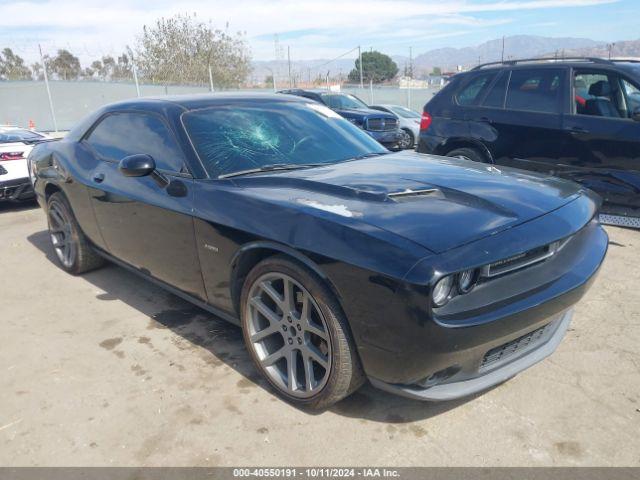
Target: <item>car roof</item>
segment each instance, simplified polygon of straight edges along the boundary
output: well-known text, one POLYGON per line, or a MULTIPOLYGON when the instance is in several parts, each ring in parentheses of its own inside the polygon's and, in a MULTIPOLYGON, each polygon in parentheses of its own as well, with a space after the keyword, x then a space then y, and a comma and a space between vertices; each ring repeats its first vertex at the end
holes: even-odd
POLYGON ((597 66, 598 67, 619 67, 633 69, 635 72, 640 63, 640 59, 631 58, 629 59, 607 59, 596 57, 575 57, 557 58, 554 57, 550 58, 517 59, 486 63, 477 66, 469 71, 476 72, 480 70, 493 70, 530 68, 551 68, 560 66, 581 68, 597 66))
POLYGON ((18 131, 25 132, 29 132, 35 134, 35 135, 44 136, 42 133, 35 131, 25 127, 22 127, 14 125, 0 125, 0 133, 10 133, 18 131))
POLYGON ((345 95, 351 95, 351 93, 338 91, 339 92, 322 89, 306 89, 295 88, 291 89, 287 89, 279 91, 279 93, 293 94, 300 93, 310 93, 320 95, 324 94, 345 95))
POLYGON ((110 104, 105 107, 106 111, 129 109, 148 108, 154 110, 163 105, 178 106, 185 110, 193 110, 233 102, 267 103, 270 102, 308 102, 307 99, 270 93, 240 92, 224 92, 222 93, 192 94, 144 97, 126 100, 110 104))

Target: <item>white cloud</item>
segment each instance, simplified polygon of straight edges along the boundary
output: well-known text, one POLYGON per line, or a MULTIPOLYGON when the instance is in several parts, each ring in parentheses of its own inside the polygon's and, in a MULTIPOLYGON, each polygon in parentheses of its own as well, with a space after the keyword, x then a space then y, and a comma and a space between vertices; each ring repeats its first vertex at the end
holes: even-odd
MULTIPOLYGON (((230 22, 230 30, 247 32, 255 58, 273 58, 273 43, 269 36, 279 32, 285 37, 287 32, 310 30, 309 34, 291 40, 299 57, 311 58, 338 54, 370 39, 383 43, 386 38, 390 44, 423 39, 460 35, 466 30, 450 29, 457 26, 467 29, 486 28, 511 22, 510 18, 486 18, 488 13, 516 12, 546 8, 572 8, 614 3, 619 0, 496 0, 487 4, 471 0, 360 0, 354 1, 334 0, 312 1, 288 0, 238 0, 231 2, 216 0, 205 2, 190 1, 180 2, 141 0, 136 1, 116 0, 107 3, 100 0, 76 0, 10 1, 0 2, 0 43, 11 44, 11 39, 26 53, 35 53, 35 46, 39 42, 49 49, 68 47, 74 49, 83 57, 94 56, 98 52, 117 54, 126 45, 132 43, 144 24, 152 24, 158 17, 194 12, 204 21, 211 19, 215 27, 224 28, 226 21, 230 22), (417 20, 416 16, 429 19, 417 20)), ((376 49, 385 47, 376 43, 376 49)))

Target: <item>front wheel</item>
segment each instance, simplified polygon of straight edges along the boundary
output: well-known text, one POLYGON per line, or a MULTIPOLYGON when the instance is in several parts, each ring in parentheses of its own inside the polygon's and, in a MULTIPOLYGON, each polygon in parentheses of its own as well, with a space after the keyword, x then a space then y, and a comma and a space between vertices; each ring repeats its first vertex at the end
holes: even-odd
POLYGON ((364 377, 346 320, 336 299, 319 277, 302 265, 283 256, 275 256, 262 261, 249 273, 243 288, 241 302, 241 317, 245 343, 257 367, 280 395, 290 402, 304 405, 319 409, 328 407, 352 393, 363 383, 364 377))
POLYGON ((71 208, 65 196, 59 192, 51 194, 47 202, 47 216, 50 239, 60 266, 66 271, 73 274, 79 274, 103 266, 104 260, 93 249, 84 235, 73 215, 71 208))
POLYGON ((473 148, 458 148, 447 153, 446 156, 451 157, 458 158, 464 160, 469 160, 484 163, 486 163, 486 159, 482 153, 477 150, 473 148))

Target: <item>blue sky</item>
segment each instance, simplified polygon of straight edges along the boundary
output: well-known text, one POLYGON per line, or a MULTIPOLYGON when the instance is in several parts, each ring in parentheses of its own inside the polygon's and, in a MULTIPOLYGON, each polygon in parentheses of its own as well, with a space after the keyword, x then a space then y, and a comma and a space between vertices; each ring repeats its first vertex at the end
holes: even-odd
POLYGON ((321 1, 279 0, 192 1, 180 2, 165 0, 113 0, 108 2, 92 0, 0 0, 0 47, 9 46, 29 61, 36 60, 38 42, 49 54, 60 48, 69 48, 84 61, 107 54, 116 55, 128 44, 132 44, 144 24, 151 24, 156 18, 181 13, 196 13, 200 19, 220 28, 245 32, 254 60, 269 60, 275 57, 274 36, 278 35, 280 46, 290 45, 293 59, 332 58, 358 45, 366 49, 373 48, 389 54, 407 54, 411 45, 415 55, 430 49, 447 46, 458 47, 469 46, 506 35, 526 34, 559 37, 582 37, 605 41, 640 39, 637 26, 640 15, 640 0, 373 0, 365 1, 325 0, 321 1))

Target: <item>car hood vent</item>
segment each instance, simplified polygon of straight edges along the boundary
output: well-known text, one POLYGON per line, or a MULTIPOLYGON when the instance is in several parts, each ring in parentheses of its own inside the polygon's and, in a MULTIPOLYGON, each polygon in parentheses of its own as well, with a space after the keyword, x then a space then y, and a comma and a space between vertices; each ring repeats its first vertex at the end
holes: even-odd
POLYGON ((428 189, 423 189, 417 190, 407 189, 403 191, 392 193, 387 194, 387 197, 397 202, 400 202, 417 200, 423 197, 439 198, 443 198, 445 197, 442 191, 436 188, 430 188, 428 189))

